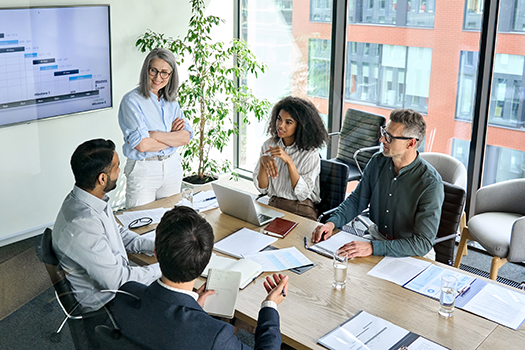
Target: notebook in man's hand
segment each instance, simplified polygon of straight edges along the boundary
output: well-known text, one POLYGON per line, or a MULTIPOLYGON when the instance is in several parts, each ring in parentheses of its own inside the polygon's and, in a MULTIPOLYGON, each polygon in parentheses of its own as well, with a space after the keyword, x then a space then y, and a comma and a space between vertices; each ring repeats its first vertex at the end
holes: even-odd
POLYGON ((211 268, 208 273, 208 276, 206 284, 206 290, 215 290, 215 294, 208 296, 205 301, 203 309, 210 315, 228 318, 233 318, 235 310, 235 305, 241 278, 241 272, 216 269, 211 268))
POLYGON ((267 234, 274 237, 283 238, 294 228, 299 223, 288 220, 280 218, 275 218, 272 222, 265 227, 263 231, 267 234))

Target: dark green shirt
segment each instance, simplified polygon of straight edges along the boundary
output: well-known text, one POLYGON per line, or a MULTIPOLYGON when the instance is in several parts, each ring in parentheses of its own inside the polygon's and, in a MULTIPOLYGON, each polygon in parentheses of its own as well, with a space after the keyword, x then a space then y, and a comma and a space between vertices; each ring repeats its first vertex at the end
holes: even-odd
POLYGON ((378 227, 383 236, 389 237, 384 241, 372 241, 373 247, 373 255, 386 256, 423 256, 431 250, 438 230, 444 196, 444 190, 442 180, 438 172, 428 163, 419 156, 409 165, 401 169, 399 176, 395 172, 392 158, 386 157, 380 153, 376 153, 370 160, 364 171, 363 176, 354 192, 343 202, 329 219, 338 228, 349 222, 370 205, 370 218, 378 227))

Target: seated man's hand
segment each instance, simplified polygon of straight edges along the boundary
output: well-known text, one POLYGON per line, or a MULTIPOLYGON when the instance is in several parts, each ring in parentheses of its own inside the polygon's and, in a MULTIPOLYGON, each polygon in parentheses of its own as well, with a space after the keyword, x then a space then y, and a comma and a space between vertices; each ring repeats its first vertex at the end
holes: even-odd
POLYGON ((356 241, 352 241, 344 245, 337 250, 337 252, 340 256, 342 252, 348 252, 348 259, 359 257, 364 257, 372 255, 373 251, 373 246, 371 242, 356 241))
POLYGON ((312 236, 312 242, 316 243, 320 241, 328 239, 332 234, 335 227, 335 225, 331 222, 327 222, 326 224, 317 226, 315 230, 313 231, 312 236))
POLYGON ((215 290, 205 290, 206 286, 206 283, 202 283, 204 284, 197 290, 197 293, 199 296, 197 300, 198 303, 202 308, 204 304, 207 297, 216 293, 215 290))
POLYGON ((267 292, 269 293, 265 300, 266 301, 274 301, 277 305, 281 303, 285 298, 288 292, 288 276, 280 274, 273 274, 273 279, 269 276, 266 277, 266 281, 264 282, 264 286, 267 292))

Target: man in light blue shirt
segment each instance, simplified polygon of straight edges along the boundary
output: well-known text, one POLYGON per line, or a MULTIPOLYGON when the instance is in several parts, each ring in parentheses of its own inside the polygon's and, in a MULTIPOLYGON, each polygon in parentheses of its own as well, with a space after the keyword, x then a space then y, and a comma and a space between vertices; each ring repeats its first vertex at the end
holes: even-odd
MULTIPOLYGON (((76 149, 71 159, 71 165, 75 178, 75 186, 64 202, 56 219, 52 234, 53 249, 70 284, 75 297, 80 304, 83 312, 92 312, 108 306, 114 297, 114 292, 103 292, 103 290, 114 291, 129 280, 149 284, 161 276, 159 265, 155 264, 143 267, 130 266, 126 253, 153 252, 154 240, 144 238, 118 225, 109 204, 107 193, 115 188, 120 170, 118 157, 113 141, 98 139, 85 142, 76 149)), ((93 331, 95 326, 103 322, 104 318, 96 318, 83 320, 89 336, 94 337, 93 331)))
POLYGON ((118 114, 119 122, 124 138, 123 153, 128 158, 124 172, 127 178, 126 197, 126 206, 129 208, 148 203, 180 192, 182 180, 182 168, 180 156, 177 151, 178 147, 188 144, 193 135, 193 131, 189 123, 184 116, 177 101, 178 77, 177 68, 173 54, 168 49, 156 48, 149 53, 144 62, 140 75, 139 86, 125 95, 122 99, 118 114))

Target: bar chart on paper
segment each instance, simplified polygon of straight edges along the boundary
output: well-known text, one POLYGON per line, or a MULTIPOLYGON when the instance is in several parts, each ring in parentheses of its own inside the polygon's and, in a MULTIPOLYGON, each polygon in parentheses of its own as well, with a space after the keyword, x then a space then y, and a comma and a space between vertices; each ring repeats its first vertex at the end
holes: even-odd
MULTIPOLYGON (((36 13, 30 9, 10 11, 9 18, 0 18, 2 25, 0 29, 0 125, 14 122, 65 114, 111 106, 109 47, 108 33, 90 20, 89 13, 97 9, 89 9, 88 13, 82 13, 76 8, 62 8, 58 9, 39 9, 36 13), (78 19, 81 14, 84 20, 78 19)), ((97 22, 103 11, 92 17, 97 22)))

